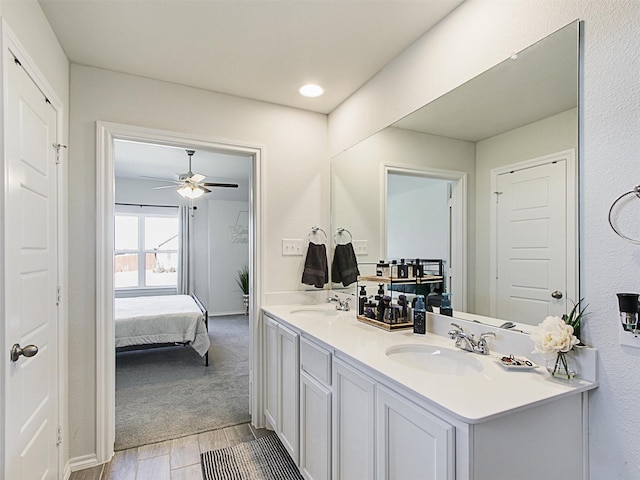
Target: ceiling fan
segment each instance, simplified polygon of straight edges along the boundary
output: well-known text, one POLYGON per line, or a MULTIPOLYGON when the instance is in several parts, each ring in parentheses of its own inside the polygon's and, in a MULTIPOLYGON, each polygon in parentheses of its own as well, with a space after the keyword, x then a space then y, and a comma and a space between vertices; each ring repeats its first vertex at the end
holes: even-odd
POLYGON ((189 168, 188 172, 179 175, 178 180, 172 180, 155 177, 145 176, 142 177, 157 180, 161 180, 172 184, 154 187, 154 189, 177 188, 176 192, 185 198, 195 199, 206 193, 212 192, 208 187, 238 188, 238 184, 214 182, 204 182, 206 176, 198 173, 194 174, 191 167, 192 161, 192 157, 195 153, 195 150, 187 149, 186 152, 188 156, 189 168))

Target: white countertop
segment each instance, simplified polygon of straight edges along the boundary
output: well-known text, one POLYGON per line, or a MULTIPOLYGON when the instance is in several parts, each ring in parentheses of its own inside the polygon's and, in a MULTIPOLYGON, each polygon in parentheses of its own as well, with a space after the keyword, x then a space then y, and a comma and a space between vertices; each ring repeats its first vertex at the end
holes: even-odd
POLYGON ((552 379, 543 365, 536 369, 525 371, 513 371, 502 366, 497 359, 503 354, 494 352, 487 356, 463 351, 454 347, 454 341, 447 337, 430 333, 423 335, 414 335, 412 330, 402 330, 390 332, 366 324, 357 320, 354 311, 338 312, 334 317, 312 312, 292 313, 296 310, 317 308, 335 310, 334 304, 316 305, 286 305, 263 307, 266 313, 299 331, 305 336, 314 338, 335 350, 338 356, 345 355, 417 394, 427 402, 440 408, 454 417, 471 424, 479 423, 545 402, 580 393, 597 387, 597 383, 578 380, 568 382, 552 379), (428 344, 448 349, 460 355, 471 355, 484 366, 482 372, 461 376, 455 376, 431 373, 398 363, 384 354, 389 347, 405 344, 428 344))

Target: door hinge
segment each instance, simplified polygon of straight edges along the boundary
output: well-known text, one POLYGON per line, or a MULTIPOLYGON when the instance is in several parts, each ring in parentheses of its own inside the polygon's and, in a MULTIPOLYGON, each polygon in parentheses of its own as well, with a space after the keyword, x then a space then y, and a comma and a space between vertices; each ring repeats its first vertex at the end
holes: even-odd
POLYGON ((58 286, 56 288, 56 306, 60 305, 61 301, 61 288, 62 287, 58 286))
POLYGON ((57 431, 56 446, 57 446, 61 445, 63 441, 62 434, 62 428, 61 426, 57 426, 57 431))
POLYGON ((61 160, 60 153, 61 148, 68 148, 67 146, 62 144, 57 143, 53 143, 55 144, 52 144, 56 150, 56 158, 55 162, 56 164, 60 164, 61 160))
POLYGON ((503 194, 503 192, 495 191, 496 192, 492 192, 496 195, 496 203, 499 203, 499 196, 503 194))

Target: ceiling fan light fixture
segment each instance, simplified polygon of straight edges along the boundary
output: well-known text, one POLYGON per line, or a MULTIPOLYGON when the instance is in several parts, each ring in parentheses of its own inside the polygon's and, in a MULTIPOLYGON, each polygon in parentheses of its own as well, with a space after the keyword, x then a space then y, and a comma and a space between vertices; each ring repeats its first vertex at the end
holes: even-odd
POLYGON ((177 193, 181 195, 181 196, 185 198, 194 199, 198 198, 206 192, 201 187, 192 185, 185 185, 177 189, 177 193))

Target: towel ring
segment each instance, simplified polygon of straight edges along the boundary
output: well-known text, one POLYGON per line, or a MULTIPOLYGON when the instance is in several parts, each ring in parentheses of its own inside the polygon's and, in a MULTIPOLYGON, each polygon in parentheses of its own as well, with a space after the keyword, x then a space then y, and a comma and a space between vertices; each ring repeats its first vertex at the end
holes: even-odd
POLYGON ((349 235, 349 240, 345 243, 347 244, 353 241, 353 237, 350 231, 342 227, 339 227, 333 237, 334 241, 336 245, 340 244, 338 240, 338 238, 345 234, 345 233, 349 235))
POLYGON ((324 240, 322 240, 322 243, 325 244, 328 238, 326 233, 322 228, 315 226, 311 228, 311 230, 307 236, 307 240, 311 243, 311 237, 318 234, 318 232, 321 232, 324 236, 324 240))
POLYGON ((620 232, 614 225, 612 221, 612 214, 613 210, 617 203, 625 197, 634 194, 640 200, 640 185, 636 185, 632 190, 621 195, 613 202, 609 210, 608 219, 610 226, 617 235, 622 238, 634 244, 640 245, 640 241, 629 237, 620 232))

